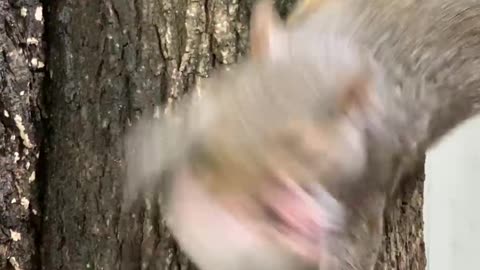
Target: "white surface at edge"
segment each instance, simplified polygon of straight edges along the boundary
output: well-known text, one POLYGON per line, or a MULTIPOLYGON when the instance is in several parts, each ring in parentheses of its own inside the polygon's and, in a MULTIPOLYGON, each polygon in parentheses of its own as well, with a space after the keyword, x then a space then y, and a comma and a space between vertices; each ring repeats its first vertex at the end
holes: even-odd
POLYGON ((425 185, 425 202, 424 206, 425 234, 425 239, 428 270, 449 270, 453 269, 472 270, 480 269, 479 263, 480 255, 478 250, 480 241, 480 208, 480 198, 479 194, 480 186, 480 115, 459 126, 428 152, 425 167, 426 180, 425 185))

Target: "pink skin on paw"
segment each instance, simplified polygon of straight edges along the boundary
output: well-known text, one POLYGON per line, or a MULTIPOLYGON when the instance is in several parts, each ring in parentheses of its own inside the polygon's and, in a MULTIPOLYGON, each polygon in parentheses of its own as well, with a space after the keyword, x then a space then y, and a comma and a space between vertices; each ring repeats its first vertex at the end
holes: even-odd
POLYGON ((172 209, 177 218, 183 220, 175 222, 178 230, 190 231, 187 224, 194 224, 201 232, 185 235, 185 241, 192 243, 195 237, 199 244, 204 243, 202 248, 206 249, 210 248, 202 237, 207 235, 224 238, 228 244, 235 245, 237 249, 260 248, 279 244, 284 248, 311 262, 318 262, 319 258, 322 253, 322 245, 323 221, 322 217, 323 211, 310 195, 303 190, 293 181, 281 174, 281 179, 285 186, 281 188, 269 190, 262 199, 263 203, 277 216, 277 221, 253 214, 258 212, 258 205, 254 204, 248 198, 230 196, 221 202, 215 200, 193 180, 188 173, 176 179, 176 195, 183 198, 177 201, 172 209))
POLYGON ((325 210, 321 208, 315 200, 308 194, 294 181, 282 172, 278 172, 278 176, 285 186, 274 189, 267 193, 264 198, 264 202, 271 208, 280 220, 280 227, 277 238, 291 248, 300 255, 311 260, 317 260, 321 253, 322 235, 324 231, 324 219, 322 215, 325 210))

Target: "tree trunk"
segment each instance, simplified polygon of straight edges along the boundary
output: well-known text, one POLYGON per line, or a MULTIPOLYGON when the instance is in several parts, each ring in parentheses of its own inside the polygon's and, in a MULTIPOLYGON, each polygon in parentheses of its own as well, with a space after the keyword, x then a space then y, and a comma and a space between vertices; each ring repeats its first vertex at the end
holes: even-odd
POLYGON ((40 211, 36 171, 40 149, 40 111, 38 105, 39 95, 43 80, 45 56, 43 42, 43 22, 42 7, 39 0, 32 0, 14 1, 0 0, 0 269, 36 269, 39 261, 39 253, 37 249, 37 239, 40 221, 40 211))
MULTIPOLYGON (((216 67, 235 63, 247 51, 249 14, 252 0, 110 0, 98 1, 76 0, 57 0, 48 2, 49 82, 45 92, 46 123, 45 162, 41 170, 45 172, 44 195, 44 210, 41 240, 43 270, 67 269, 185 269, 193 267, 179 250, 162 222, 157 205, 148 200, 126 213, 122 207, 123 146, 122 139, 126 126, 141 113, 154 113, 159 104, 168 105, 216 67)), ((387 219, 385 245, 378 269, 424 269, 424 259, 422 229, 422 187, 421 177, 414 177, 415 188, 403 194, 404 202, 397 205, 387 219)), ((286 1, 277 1, 285 12, 291 5, 286 1)))
POLYGON ((400 189, 398 199, 391 203, 386 212, 383 243, 376 266, 376 270, 390 270, 394 269, 401 270, 422 270, 426 269, 426 260, 423 227, 423 206, 424 202, 423 198, 424 182, 425 177, 424 172, 424 166, 425 156, 421 161, 405 178, 404 184, 400 189))

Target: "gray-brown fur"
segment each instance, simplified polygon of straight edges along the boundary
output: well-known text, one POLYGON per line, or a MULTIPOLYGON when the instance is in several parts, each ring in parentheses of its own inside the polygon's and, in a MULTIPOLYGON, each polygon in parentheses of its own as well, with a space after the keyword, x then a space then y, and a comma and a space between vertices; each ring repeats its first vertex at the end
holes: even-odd
POLYGON ((457 1, 445 0, 388 1, 378 0, 344 0, 339 4, 340 8, 318 13, 318 17, 312 16, 299 27, 299 38, 315 32, 331 31, 351 39, 353 43, 365 46, 380 64, 390 85, 381 95, 389 102, 393 101, 397 104, 395 110, 390 110, 390 114, 396 114, 398 124, 408 127, 397 132, 409 133, 405 137, 409 138, 413 148, 417 148, 423 151, 460 122, 478 112, 480 108, 480 45, 478 16, 480 12, 480 2, 472 0, 463 0, 457 1))
POLYGON ((185 121, 175 125, 170 115, 160 121, 149 123, 149 129, 138 128, 131 138, 130 149, 142 144, 141 150, 126 158, 130 166, 129 184, 134 189, 157 182, 163 172, 175 173, 176 167, 197 162, 190 157, 197 146, 214 149, 220 145, 239 149, 239 155, 251 154, 258 158, 267 150, 265 134, 281 132, 286 119, 303 120, 313 124, 329 126, 333 122, 344 122, 349 131, 339 132, 345 146, 331 151, 342 151, 343 163, 335 170, 337 177, 322 182, 326 189, 341 202, 347 214, 345 225, 328 235, 329 243, 327 250, 331 260, 319 270, 365 270, 373 268, 383 229, 383 211, 403 172, 435 142, 451 129, 478 111, 480 99, 480 58, 480 38, 477 34, 480 24, 475 20, 480 11, 480 2, 467 0, 386 1, 382 0, 344 0, 328 11, 322 10, 301 22, 291 25, 272 39, 279 43, 271 45, 275 54, 258 62, 249 60, 226 74, 216 75, 205 87, 207 93, 196 103, 185 102, 177 114, 185 121), (367 80, 366 99, 353 104, 346 112, 338 105, 349 87, 365 87, 355 83, 358 78, 367 80), (223 128, 227 130, 219 142, 210 138, 223 128), (165 149, 178 150, 174 156, 168 156, 165 149))
MULTIPOLYGON (((376 141, 370 143, 370 154, 384 156, 371 163, 372 167, 367 170, 368 174, 377 175, 379 170, 384 169, 390 170, 390 176, 384 179, 391 189, 395 188, 402 172, 408 169, 429 147, 461 122, 478 113, 480 106, 480 38, 480 24, 478 20, 480 5, 479 1, 463 0, 419 0, 415 1, 348 0, 339 2, 335 8, 322 10, 292 27, 291 46, 303 47, 308 37, 330 33, 350 39, 351 43, 362 46, 374 56, 384 73, 386 87, 377 89, 380 98, 387 109, 383 119, 385 125, 395 138, 383 142, 398 142, 390 154, 387 146, 376 141)), ((366 238, 357 245, 346 245, 357 251, 363 250, 367 245, 366 238)), ((380 232, 357 231, 357 235, 351 239, 367 234, 373 236, 380 232)), ((359 253, 350 258, 360 258, 359 253)), ((361 269, 369 269, 366 263, 361 269)), ((359 211, 367 210, 371 205, 359 211)))
MULTIPOLYGON (((350 39, 351 43, 362 46, 374 56, 385 76, 386 88, 378 88, 378 93, 383 103, 388 109, 384 119, 384 124, 389 127, 390 133, 395 135, 399 146, 395 153, 399 157, 398 170, 407 170, 429 147, 461 122, 478 113, 480 109, 480 40, 479 36, 480 26, 477 19, 480 12, 480 2, 469 0, 454 1, 448 0, 386 1, 379 0, 340 0, 335 7, 321 10, 293 27, 295 34, 292 38, 293 42, 303 43, 307 36, 331 33, 350 39)), ((393 182, 392 188, 396 188, 398 176, 393 182)))

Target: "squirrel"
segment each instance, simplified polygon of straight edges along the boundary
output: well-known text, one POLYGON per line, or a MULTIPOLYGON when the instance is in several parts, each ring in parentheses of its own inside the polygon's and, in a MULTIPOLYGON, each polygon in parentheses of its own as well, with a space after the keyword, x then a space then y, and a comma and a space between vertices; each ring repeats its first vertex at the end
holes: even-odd
POLYGON ((480 11, 480 2, 471 0, 431 0, 415 1, 393 0, 306 0, 299 3, 286 22, 281 21, 269 0, 263 0, 256 5, 252 13, 250 34, 251 54, 229 70, 213 74, 204 85, 201 98, 191 95, 182 99, 172 115, 163 115, 158 119, 144 118, 135 126, 126 139, 127 195, 156 190, 152 185, 160 184, 162 212, 168 227, 184 251, 201 270, 231 270, 242 269, 265 270, 315 269, 322 270, 373 269, 381 242, 384 211, 400 182, 401 176, 435 143, 462 122, 478 113, 480 106, 480 76, 476 72, 480 66, 480 38, 476 34, 480 26, 475 20, 480 11))

